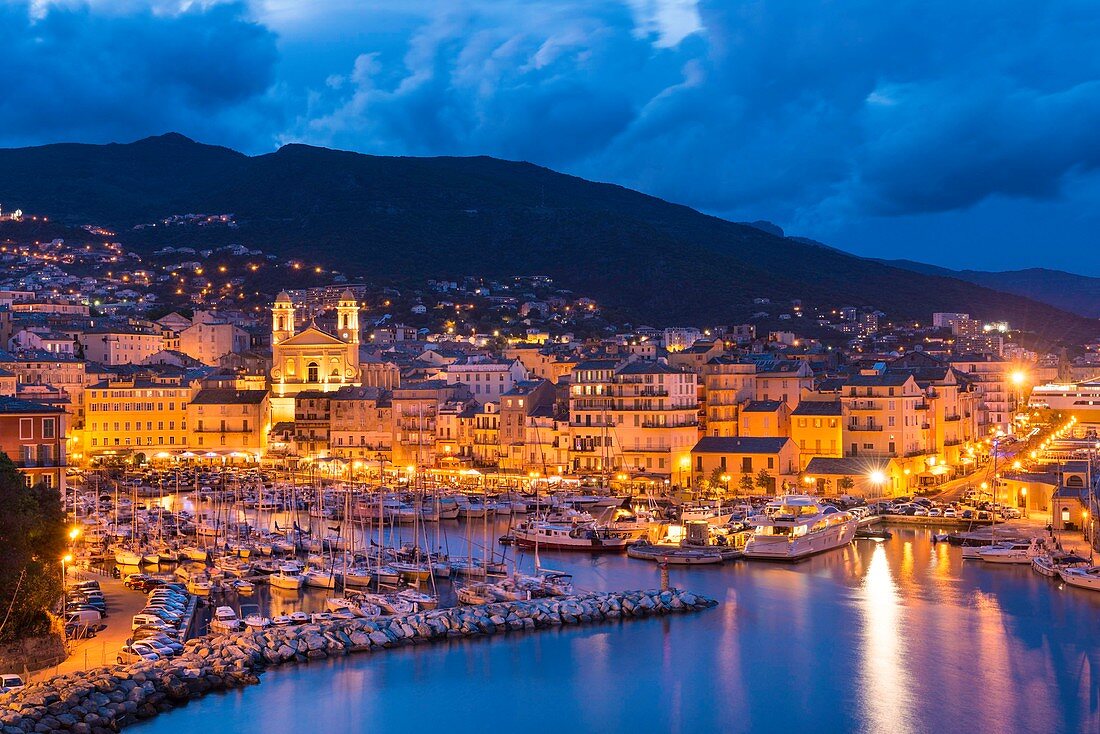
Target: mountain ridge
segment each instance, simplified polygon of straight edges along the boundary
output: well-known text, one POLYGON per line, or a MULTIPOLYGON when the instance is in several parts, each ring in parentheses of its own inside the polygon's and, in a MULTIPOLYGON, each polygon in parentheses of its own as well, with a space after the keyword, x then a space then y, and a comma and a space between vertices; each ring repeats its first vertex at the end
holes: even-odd
POLYGON ((981 318, 1005 318, 1052 341, 1097 333, 1097 325, 1042 303, 974 285, 954 277, 926 275, 722 219, 613 184, 597 183, 528 163, 487 157, 385 157, 293 144, 254 157, 170 133, 127 144, 63 144, 0 150, 0 201, 72 221, 114 227, 129 245, 145 252, 167 245, 242 243, 282 255, 309 253, 337 265, 350 275, 397 279, 478 274, 495 277, 540 271, 632 318, 652 323, 717 323, 744 320, 757 310, 753 298, 800 299, 810 306, 875 306, 896 319, 926 319, 932 311, 968 311, 981 318), (133 232, 132 226, 183 212, 235 213, 239 229, 192 232, 159 227, 133 232))

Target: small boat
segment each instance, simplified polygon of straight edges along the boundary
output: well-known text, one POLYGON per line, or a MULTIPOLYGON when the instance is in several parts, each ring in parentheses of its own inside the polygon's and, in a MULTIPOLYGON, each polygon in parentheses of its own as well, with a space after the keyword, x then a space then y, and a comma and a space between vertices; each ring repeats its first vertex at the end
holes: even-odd
POLYGON ((297 611, 290 614, 290 619, 292 623, 297 625, 304 624, 308 623, 310 620, 309 615, 301 611, 297 611))
POLYGON ((204 597, 210 595, 213 588, 213 583, 209 578, 193 577, 187 581, 186 588, 188 592, 196 596, 204 597))
POLYGON ((413 604, 416 611, 429 611, 437 608, 439 601, 437 597, 410 589, 406 589, 397 593, 398 597, 413 604))
POLYGON ((638 541, 628 546, 627 553, 628 557, 659 562, 664 562, 673 565, 699 565, 720 564, 725 560, 720 550, 707 547, 685 548, 676 545, 660 544, 652 544, 645 541, 638 541))
POLYGON ((489 589, 490 584, 480 583, 475 583, 456 587, 455 592, 459 603, 463 605, 482 605, 490 603, 494 600, 489 589))
POLYGON ((335 570, 312 568, 305 570, 302 574, 304 585, 309 587, 316 588, 334 589, 336 585, 336 575, 335 570))
POLYGON ((279 571, 267 577, 270 585, 274 588, 297 591, 301 589, 303 582, 303 576, 298 574, 288 573, 281 569, 279 571))
POLYGON ((1059 578, 1059 570, 1070 568, 1082 567, 1090 565, 1088 559, 1071 553, 1053 552, 1034 556, 1031 560, 1033 570, 1042 575, 1052 578, 1059 578))
POLYGON ((1043 542, 1037 538, 1030 541, 1020 541, 1007 544, 986 547, 979 549, 978 554, 981 560, 989 563, 1006 564, 1030 564, 1032 558, 1044 552, 1043 542))
POLYGON ((891 532, 883 528, 859 528, 855 531, 854 538, 859 539, 886 540, 893 537, 891 532))
POLYGON ((1060 569, 1059 576, 1065 584, 1079 588, 1095 591, 1100 591, 1100 566, 1093 565, 1089 566, 1060 569))
POLYGON ((211 629, 224 633, 238 630, 241 626, 241 622, 236 613, 231 607, 225 606, 218 606, 215 611, 211 623, 211 629))
POLYGON ((253 593, 255 589, 254 584, 250 581, 243 579, 238 579, 230 583, 230 585, 238 594, 247 595, 253 593))
POLYGON ((396 595, 380 594, 364 594, 363 599, 368 602, 376 605, 384 612, 391 615, 399 615, 410 614, 415 611, 413 604, 403 599, 396 595))
POLYGON ((120 548, 115 550, 115 560, 119 565, 128 566, 139 566, 142 562, 142 555, 134 551, 124 548, 120 548))
POLYGON ((292 621, 289 615, 280 615, 275 617, 271 619, 271 624, 278 627, 283 627, 291 625, 292 621))

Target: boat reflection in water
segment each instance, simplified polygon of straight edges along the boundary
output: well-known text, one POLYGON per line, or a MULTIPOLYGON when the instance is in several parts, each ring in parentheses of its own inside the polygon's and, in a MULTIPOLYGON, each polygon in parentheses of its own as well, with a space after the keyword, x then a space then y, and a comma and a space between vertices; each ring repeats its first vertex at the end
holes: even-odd
MULTIPOLYGON (((1096 633, 1100 594, 1068 587, 1032 571, 1028 565, 962 563, 960 548, 931 543, 929 531, 902 528, 886 541, 860 540, 795 565, 736 562, 706 568, 678 567, 671 571, 672 583, 720 599, 720 607, 695 615, 595 625, 419 646, 268 671, 259 686, 209 697, 131 728, 138 734, 212 734, 239 731, 296 734, 309 731, 400 731, 410 724, 450 734, 484 733, 489 704, 497 722, 515 720, 526 734, 598 731, 604 734, 651 732, 965 732, 969 734, 1100 731, 1100 637, 1096 633), (426 691, 447 705, 424 705, 426 691)), ((577 589, 653 588, 659 581, 655 565, 616 554, 545 553, 541 562, 573 573, 577 589)), ((520 554, 522 570, 533 571, 532 553, 520 554)))

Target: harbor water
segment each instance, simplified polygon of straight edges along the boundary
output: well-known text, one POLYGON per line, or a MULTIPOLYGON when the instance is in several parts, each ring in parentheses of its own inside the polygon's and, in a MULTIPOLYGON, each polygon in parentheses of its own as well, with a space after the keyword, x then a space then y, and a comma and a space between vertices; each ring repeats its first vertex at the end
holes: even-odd
MULTIPOLYGON (((259 686, 212 696, 133 728, 142 734, 279 733, 425 730, 462 734, 514 728, 527 734, 574 732, 836 732, 901 733, 1100 732, 1100 594, 1068 588, 1032 572, 1029 566, 991 566, 961 559, 961 548, 931 542, 928 530, 901 529, 888 541, 863 540, 795 565, 739 562, 718 566, 671 569, 672 584, 720 599, 719 608, 697 614, 420 646, 268 671, 259 686)), ((656 587, 659 572, 653 563, 620 557, 545 553, 541 564, 573 573, 578 590, 656 587)), ((520 565, 530 567, 533 560, 521 555, 520 565)))

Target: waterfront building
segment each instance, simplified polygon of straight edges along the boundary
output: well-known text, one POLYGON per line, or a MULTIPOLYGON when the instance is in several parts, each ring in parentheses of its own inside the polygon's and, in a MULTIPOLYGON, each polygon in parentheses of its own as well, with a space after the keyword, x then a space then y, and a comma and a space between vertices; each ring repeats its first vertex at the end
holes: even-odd
POLYGON ((949 358, 950 365, 972 379, 979 398, 977 431, 982 435, 986 435, 999 429, 1007 432, 1011 422, 1014 403, 1008 385, 1009 363, 997 355, 991 354, 961 354, 949 358))
POLYGON ((738 435, 750 437, 775 437, 790 436, 790 414, 786 402, 770 400, 768 401, 750 401, 741 408, 738 435))
POLYGON ((242 353, 248 349, 250 342, 249 334, 237 325, 218 319, 208 312, 198 311, 189 325, 178 332, 178 351, 191 357, 207 365, 217 366, 222 358, 231 353, 242 353))
POLYGON ((393 436, 392 424, 393 414, 389 393, 377 387, 364 387, 345 386, 330 395, 329 454, 334 456, 367 463, 380 460, 390 461, 393 436))
POLYGON ((800 468, 805 469, 810 460, 816 457, 838 458, 843 456, 844 437, 843 432, 843 405, 838 399, 818 399, 803 399, 791 413, 790 424, 790 436, 799 448, 800 468))
POLYGON ((575 472, 596 473, 617 470, 668 478, 683 464, 689 462, 691 449, 698 437, 698 411, 697 377, 694 373, 675 370, 663 362, 631 359, 621 363, 611 360, 592 360, 579 363, 570 376, 569 421, 572 434, 572 467, 575 472))
POLYGON ((753 492, 773 494, 785 487, 796 483, 799 470, 798 448, 789 437, 722 437, 704 436, 690 449, 691 465, 696 485, 717 477, 727 476, 730 489, 740 489, 745 476, 753 483, 753 492))
POLYGON ((470 356, 459 358, 444 367, 445 378, 448 385, 464 384, 468 387, 474 400, 481 404, 496 402, 518 382, 527 378, 526 370, 518 360, 501 359, 481 356, 470 356))
POLYGON ((83 451, 90 458, 130 458, 139 463, 162 452, 177 453, 188 448, 190 434, 187 427, 187 408, 195 388, 180 377, 135 376, 127 378, 110 378, 91 385, 85 390, 85 416, 86 428, 83 451))
POLYGON ((269 426, 269 394, 267 390, 245 390, 230 388, 203 388, 194 395, 187 408, 187 420, 190 427, 189 447, 196 453, 214 452, 223 457, 237 458, 249 461, 259 461, 266 452, 269 426))

